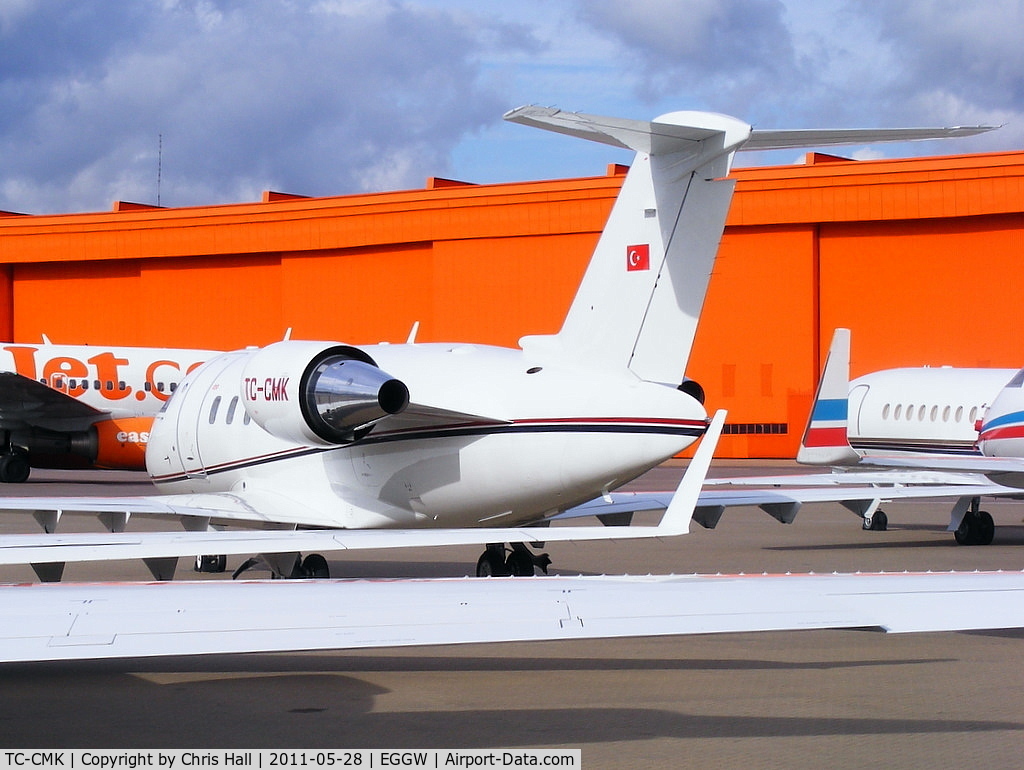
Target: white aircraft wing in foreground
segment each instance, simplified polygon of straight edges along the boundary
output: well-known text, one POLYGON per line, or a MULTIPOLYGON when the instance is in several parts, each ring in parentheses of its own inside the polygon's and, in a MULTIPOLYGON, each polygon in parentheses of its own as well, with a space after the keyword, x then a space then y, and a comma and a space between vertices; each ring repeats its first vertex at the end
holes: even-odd
POLYGON ((0 587, 0 662, 405 646, 415 645, 832 628, 877 628, 897 632, 988 629, 1024 626, 1024 573, 714 576, 475 578, 414 580, 214 581, 148 584, 38 584, 0 587))

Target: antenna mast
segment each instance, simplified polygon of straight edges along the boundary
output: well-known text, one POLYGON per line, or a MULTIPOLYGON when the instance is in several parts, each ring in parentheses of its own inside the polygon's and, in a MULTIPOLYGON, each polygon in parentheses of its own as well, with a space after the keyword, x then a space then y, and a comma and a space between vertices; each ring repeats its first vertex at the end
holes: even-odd
POLYGON ((158 164, 157 187, 157 206, 161 207, 161 192, 162 170, 162 133, 158 135, 158 164))

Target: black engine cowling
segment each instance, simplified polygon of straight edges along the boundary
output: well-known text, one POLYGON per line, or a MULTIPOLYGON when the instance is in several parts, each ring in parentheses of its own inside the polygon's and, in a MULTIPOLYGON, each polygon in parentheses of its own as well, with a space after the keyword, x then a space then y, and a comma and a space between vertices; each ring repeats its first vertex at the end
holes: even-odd
POLYGON ((242 394, 246 409, 259 425, 275 436, 302 444, 333 445, 349 443, 366 435, 377 421, 403 411, 409 404, 409 392, 404 384, 378 368, 372 358, 362 350, 349 346, 318 342, 284 341, 253 352, 243 371, 242 394))

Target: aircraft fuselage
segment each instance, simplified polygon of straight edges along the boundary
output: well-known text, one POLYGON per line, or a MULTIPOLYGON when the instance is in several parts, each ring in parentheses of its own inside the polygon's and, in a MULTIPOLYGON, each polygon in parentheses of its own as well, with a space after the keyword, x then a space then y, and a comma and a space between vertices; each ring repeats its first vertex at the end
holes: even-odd
MULTIPOLYGON (((546 363, 521 351, 470 344, 371 345, 359 349, 382 370, 407 385, 412 404, 405 413, 385 416, 353 441, 295 440, 304 427, 293 404, 303 400, 303 366, 261 368, 256 350, 239 351, 214 358, 187 378, 154 424, 147 456, 148 471, 164 492, 187 493, 246 491, 251 496, 266 490, 264 509, 276 509, 273 489, 288 489, 288 501, 279 503, 284 520, 294 520, 296 507, 304 511, 298 524, 358 528, 433 526, 507 526, 532 521, 614 489, 689 446, 706 428, 706 412, 695 399, 670 386, 646 382, 625 370, 613 372, 546 363)), ((300 358, 334 343, 283 343, 262 350, 298 350, 300 358)))

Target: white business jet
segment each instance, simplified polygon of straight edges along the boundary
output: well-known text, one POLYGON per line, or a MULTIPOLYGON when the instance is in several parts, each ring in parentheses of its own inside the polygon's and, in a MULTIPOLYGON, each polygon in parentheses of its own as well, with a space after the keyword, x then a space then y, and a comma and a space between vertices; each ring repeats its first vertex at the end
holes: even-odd
POLYGON ((51 534, 64 512, 100 512, 111 536, 11 536, 0 541, 0 560, 34 563, 41 578, 55 580, 67 559, 144 558, 156 577, 167 577, 179 555, 257 553, 277 576, 327 576, 327 563, 317 552, 299 560, 300 551, 490 542, 477 564, 478 575, 532 574, 548 560, 526 546, 548 540, 649 537, 686 532, 724 415, 710 422, 684 372, 735 182, 726 178, 735 151, 967 135, 984 129, 756 131, 735 118, 710 113, 675 112, 646 123, 527 106, 508 113, 506 119, 637 151, 636 155, 562 328, 556 335, 523 337, 517 350, 462 343, 355 346, 337 342, 291 341, 214 356, 184 379, 153 425, 146 456, 149 474, 166 495, 141 498, 20 499, 0 501, 0 508, 31 511, 51 534), (659 503, 668 512, 659 527, 539 527, 553 516, 596 498, 612 507, 611 491, 688 447, 708 429, 708 435, 673 498, 659 503), (123 533, 132 514, 161 514, 180 518, 187 533, 123 533), (219 531, 232 525, 271 531, 219 531))
MULTIPOLYGON (((849 381, 850 330, 836 329, 797 459, 802 463, 855 469, 899 468, 887 477, 890 483, 963 483, 974 486, 986 477, 993 483, 985 495, 1019 496, 1024 483, 1024 449, 1019 428, 1024 417, 1023 373, 1012 369, 929 367, 882 370, 849 381)), ((979 510, 980 495, 962 495, 953 508, 949 527, 959 544, 986 545, 992 542, 995 524, 989 512, 979 510)), ((858 511, 864 518, 864 529, 886 530, 888 516, 876 507, 858 511)), ((843 474, 841 481, 849 482, 852 474, 843 474)))
POLYGON ((145 469, 145 450, 154 417, 186 374, 216 353, 203 350, 126 347, 102 347, 52 344, 45 336, 41 344, 3 344, 0 348, 0 482, 17 483, 26 481, 32 467, 61 468, 94 468, 140 470, 145 469))

